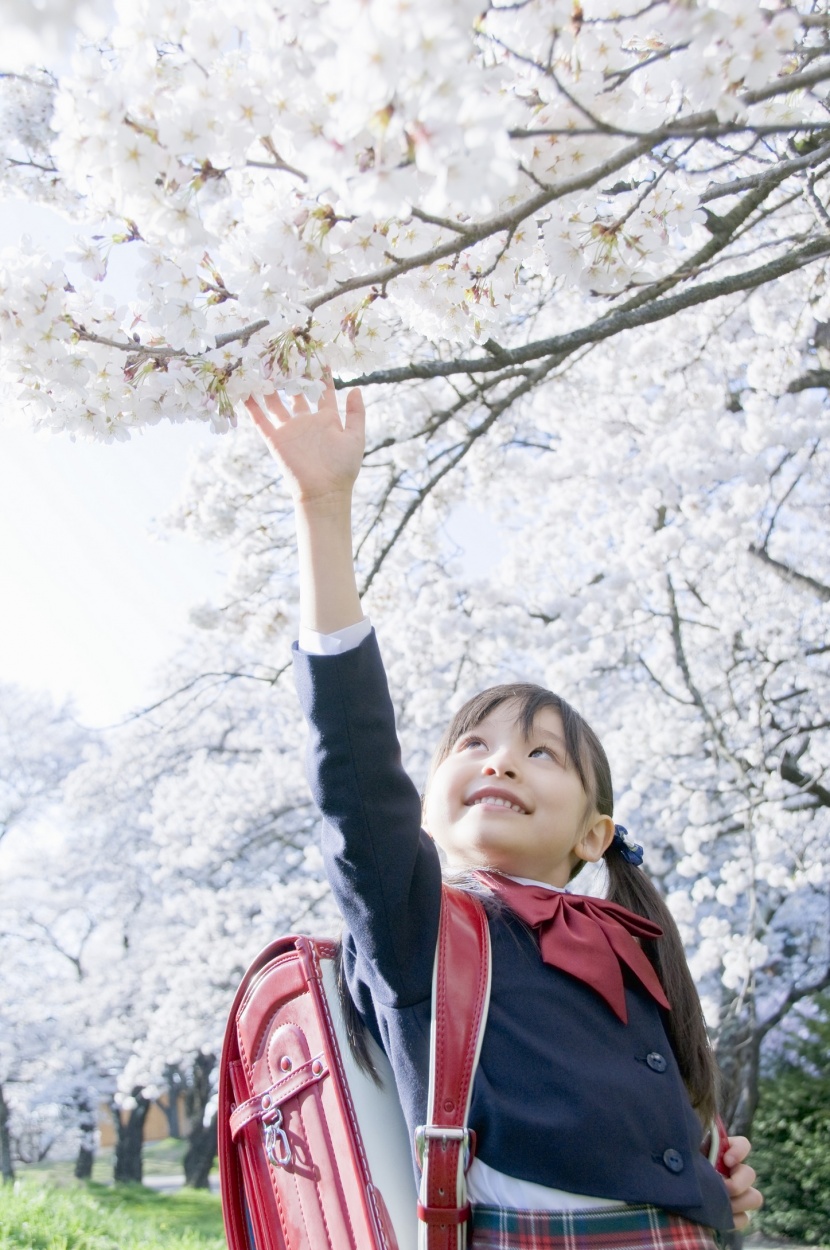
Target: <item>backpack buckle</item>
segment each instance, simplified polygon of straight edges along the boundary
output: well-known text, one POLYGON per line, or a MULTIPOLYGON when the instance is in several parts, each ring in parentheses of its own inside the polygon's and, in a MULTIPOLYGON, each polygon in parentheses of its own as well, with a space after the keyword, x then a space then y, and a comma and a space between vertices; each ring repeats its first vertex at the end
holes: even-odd
POLYGON ((416 1158, 420 1169, 423 1170, 423 1159, 427 1146, 428 1141, 437 1140, 442 1142, 442 1149, 446 1149, 446 1142, 451 1141, 456 1141, 460 1143, 464 1154, 464 1171, 468 1171, 474 1149, 475 1135, 473 1131, 465 1127, 457 1127, 430 1125, 423 1125, 416 1128, 414 1137, 416 1158))
POLYGON ((265 1150, 270 1163, 275 1167, 287 1168, 292 1163, 292 1150, 286 1133, 283 1124, 281 1107, 277 1107, 272 1117, 264 1122, 265 1134, 265 1150))

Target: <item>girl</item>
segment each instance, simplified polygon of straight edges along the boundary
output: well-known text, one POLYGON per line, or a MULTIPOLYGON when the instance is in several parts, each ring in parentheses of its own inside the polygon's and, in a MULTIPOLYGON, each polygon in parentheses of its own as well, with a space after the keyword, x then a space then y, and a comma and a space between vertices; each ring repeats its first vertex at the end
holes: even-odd
POLYGON ((667 1242, 691 1250, 712 1250, 712 1232, 745 1225, 748 1210, 760 1204, 744 1138, 732 1141, 725 1162, 736 1169, 725 1183, 700 1151, 702 1127, 715 1113, 714 1069, 699 1005, 675 927, 664 905, 638 867, 641 851, 613 821, 610 775, 602 747, 589 727, 563 700, 535 686, 496 687, 472 699, 455 717, 437 753, 427 788, 422 831, 419 794, 403 771, 385 679, 373 634, 361 610, 352 563, 351 494, 364 454, 364 412, 360 392, 350 391, 343 422, 329 375, 317 412, 298 396, 291 414, 277 397, 246 405, 289 482, 295 505, 300 572, 301 630, 295 661, 300 696, 310 723, 310 780, 324 819, 323 848, 329 879, 345 921, 344 965, 350 993, 364 1022, 390 1059, 410 1134, 425 1118, 432 971, 441 895, 440 845, 451 868, 473 875, 473 887, 486 894, 494 964, 491 1003, 469 1119, 478 1143, 468 1178, 473 1250, 561 1247, 581 1236, 594 1247, 663 1248, 667 1242), (613 901, 589 899, 566 890, 583 863, 606 860, 613 901))

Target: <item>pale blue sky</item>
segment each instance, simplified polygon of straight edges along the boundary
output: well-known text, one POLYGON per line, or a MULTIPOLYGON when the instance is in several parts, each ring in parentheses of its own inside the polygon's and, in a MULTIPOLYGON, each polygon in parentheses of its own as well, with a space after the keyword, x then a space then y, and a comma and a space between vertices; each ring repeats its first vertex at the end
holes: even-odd
MULTIPOLYGON (((157 425, 124 444, 102 445, 35 436, 16 413, 0 411, 0 679, 51 691, 56 697, 75 696, 81 719, 89 723, 108 724, 150 696, 153 672, 187 628, 187 607, 210 597, 220 584, 221 556, 176 534, 162 541, 160 519, 175 500, 184 477, 190 449, 216 437, 202 424, 157 425)), ((24 231, 59 255, 71 244, 75 228, 55 213, 37 206, 0 202, 0 246, 15 245, 24 231)))

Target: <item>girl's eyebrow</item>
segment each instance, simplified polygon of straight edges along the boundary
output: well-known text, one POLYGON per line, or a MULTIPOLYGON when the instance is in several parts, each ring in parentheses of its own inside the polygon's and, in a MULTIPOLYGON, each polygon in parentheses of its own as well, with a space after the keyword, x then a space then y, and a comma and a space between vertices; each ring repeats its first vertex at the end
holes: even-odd
POLYGON ((564 739, 554 732, 543 729, 538 729, 532 728, 527 738, 543 739, 554 743, 567 753, 567 745, 564 739))

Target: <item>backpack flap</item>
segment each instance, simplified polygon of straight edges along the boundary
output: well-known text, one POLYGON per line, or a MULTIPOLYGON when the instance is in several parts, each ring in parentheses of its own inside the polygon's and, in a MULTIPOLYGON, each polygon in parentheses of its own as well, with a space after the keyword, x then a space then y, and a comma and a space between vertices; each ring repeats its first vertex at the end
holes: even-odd
POLYGON ((220 1166, 226 1229, 231 1250, 396 1250, 394 1235, 371 1183, 328 1006, 321 982, 320 955, 331 958, 334 946, 298 936, 268 949, 272 958, 258 960, 235 1003, 220 1078, 221 1138, 220 1166))

